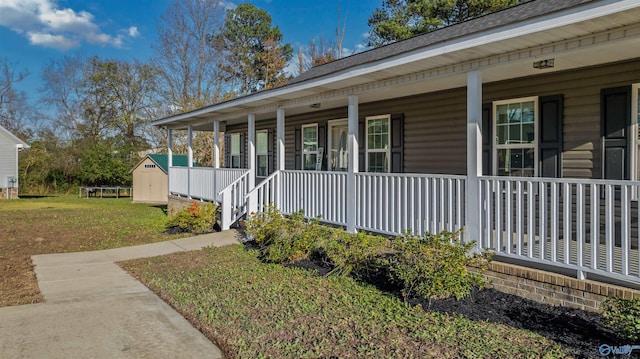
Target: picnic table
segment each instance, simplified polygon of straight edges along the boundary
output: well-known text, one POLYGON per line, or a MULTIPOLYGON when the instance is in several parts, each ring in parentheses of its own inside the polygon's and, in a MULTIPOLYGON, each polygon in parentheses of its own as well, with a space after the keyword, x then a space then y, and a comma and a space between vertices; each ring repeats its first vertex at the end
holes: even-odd
POLYGON ((131 197, 131 187, 111 186, 79 186, 79 197, 83 197, 83 190, 88 198, 92 195, 97 198, 99 192, 100 198, 103 198, 106 192, 107 195, 111 194, 110 198, 115 194, 115 198, 119 198, 121 191, 125 191, 131 197))

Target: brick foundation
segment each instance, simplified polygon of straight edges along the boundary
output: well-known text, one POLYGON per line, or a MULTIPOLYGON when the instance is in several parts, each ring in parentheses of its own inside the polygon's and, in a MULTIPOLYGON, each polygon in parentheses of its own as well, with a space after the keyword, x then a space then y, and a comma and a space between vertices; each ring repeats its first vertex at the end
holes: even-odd
POLYGON ((17 186, 12 188, 0 188, 0 200, 11 199, 17 199, 18 197, 18 190, 17 186))
POLYGON ((560 274, 494 261, 484 274, 492 283, 491 287, 499 291, 524 297, 545 304, 558 305, 596 312, 600 312, 601 305, 607 297, 617 297, 630 299, 635 298, 640 298, 640 291, 610 284, 588 280, 580 280, 560 274))
POLYGON ((168 199, 167 208, 167 212, 168 216, 173 216, 177 212, 184 208, 190 206, 194 201, 201 202, 198 200, 190 199, 186 197, 181 197, 173 195, 169 195, 168 199))

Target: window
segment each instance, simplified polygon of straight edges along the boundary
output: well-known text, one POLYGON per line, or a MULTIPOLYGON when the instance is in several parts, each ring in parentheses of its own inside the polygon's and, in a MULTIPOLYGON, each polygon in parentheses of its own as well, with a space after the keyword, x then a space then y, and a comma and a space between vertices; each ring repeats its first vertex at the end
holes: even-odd
POLYGON ((383 116, 366 117, 366 164, 368 172, 389 172, 390 166, 390 115, 381 115, 383 116))
POLYGON ((494 132, 496 136, 496 144, 493 155, 494 173, 501 176, 519 176, 528 177, 537 176, 537 111, 538 101, 537 97, 532 97, 511 100, 494 102, 493 106, 494 116, 494 132))
POLYGON ((316 166, 317 159, 318 153, 318 128, 317 124, 308 125, 302 126, 302 170, 315 170, 316 166))
POLYGON ((267 129, 262 131, 256 131, 256 160, 257 164, 256 175, 258 177, 268 177, 268 133, 267 129))
POLYGON ((239 133, 235 133, 230 135, 231 148, 230 149, 230 168, 241 168, 241 148, 240 141, 241 137, 239 133))

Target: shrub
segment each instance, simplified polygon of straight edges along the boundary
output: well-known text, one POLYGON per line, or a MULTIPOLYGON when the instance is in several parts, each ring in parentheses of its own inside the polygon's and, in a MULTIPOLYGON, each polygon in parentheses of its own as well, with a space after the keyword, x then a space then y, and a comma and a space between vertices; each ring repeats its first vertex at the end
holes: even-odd
POLYGON ((490 258, 488 253, 468 255, 474 246, 475 242, 465 243, 459 239, 459 233, 444 232, 436 235, 428 234, 424 237, 416 236, 406 233, 392 241, 392 247, 395 253, 384 261, 389 265, 389 270, 393 278, 400 284, 405 302, 412 296, 418 295, 430 299, 428 300, 454 296, 458 299, 468 296, 474 286, 483 288, 488 284, 482 274, 467 271, 467 266, 485 268, 490 258))
POLYGON ((328 259, 335 268, 329 274, 347 275, 351 273, 357 275, 365 273, 375 261, 381 250, 386 247, 387 239, 380 236, 375 236, 360 232, 356 234, 348 233, 341 229, 334 231, 333 235, 323 244, 323 248, 328 259))
POLYGON ((218 208, 215 204, 205 202, 201 203, 193 201, 190 206, 184 208, 177 212, 174 216, 170 218, 167 224, 168 230, 177 230, 183 232, 187 232, 199 234, 213 231, 214 227, 217 222, 218 208))
POLYGON ((308 259, 310 255, 330 232, 329 228, 319 225, 318 220, 305 220, 302 211, 294 213, 288 218, 284 217, 275 207, 269 206, 265 212, 253 214, 247 222, 246 232, 250 235, 259 247, 262 259, 268 262, 287 263, 308 259))
POLYGON ((631 299, 613 298, 607 298, 602 305, 604 324, 619 332, 630 339, 636 340, 640 338, 640 298, 631 299))

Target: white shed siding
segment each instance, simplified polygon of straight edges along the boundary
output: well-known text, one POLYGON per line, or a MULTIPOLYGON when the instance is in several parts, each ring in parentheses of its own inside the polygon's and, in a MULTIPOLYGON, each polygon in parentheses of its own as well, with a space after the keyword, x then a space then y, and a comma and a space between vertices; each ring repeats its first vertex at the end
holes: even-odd
POLYGON ((18 174, 17 151, 16 145, 12 140, 0 133, 0 188, 7 188, 7 177, 12 176, 17 178, 18 174))

